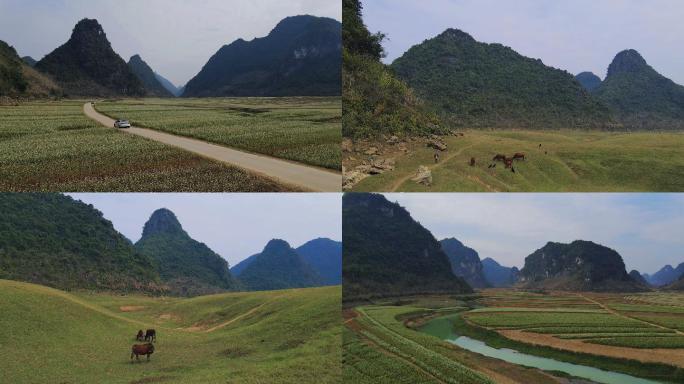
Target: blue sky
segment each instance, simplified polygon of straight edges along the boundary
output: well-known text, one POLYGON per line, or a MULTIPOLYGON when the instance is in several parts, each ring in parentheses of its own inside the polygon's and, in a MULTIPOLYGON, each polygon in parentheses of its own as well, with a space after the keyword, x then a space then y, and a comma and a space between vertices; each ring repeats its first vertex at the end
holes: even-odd
POLYGON ((636 269, 643 273, 653 273, 666 264, 676 265, 684 261, 684 194, 593 194, 589 193, 521 194, 479 194, 406 193, 402 194, 384 194, 391 201, 397 201, 411 213, 412 217, 432 232, 437 239, 455 237, 478 252, 481 258, 491 257, 503 265, 523 267, 525 257, 543 246, 549 241, 568 242, 579 239, 593 241, 614 249, 621 254, 629 270, 636 269))
POLYGON ((29 55, 38 60, 68 40, 75 24, 82 18, 96 18, 102 25, 115 51, 127 61, 133 54, 139 54, 156 71, 178 85, 183 85, 198 73, 211 56, 223 45, 240 38, 247 40, 267 35, 279 21, 288 16, 303 14, 330 17, 341 20, 341 0, 103 0, 0 0, 0 39, 15 47, 21 56, 29 55))
POLYGON ((111 221, 116 229, 134 242, 140 238, 144 224, 156 209, 167 208, 175 213, 185 230, 196 240, 204 243, 227 260, 231 266, 251 255, 260 252, 270 239, 279 238, 288 241, 293 248, 315 238, 326 237, 341 242, 341 195, 333 193, 318 194, 312 193, 278 193, 274 194, 246 193, 207 194, 197 193, 158 194, 96 193, 71 193, 72 197, 92 205, 103 213, 105 218, 111 221))
POLYGON ((656 70, 680 84, 684 84, 684 0, 577 0, 569 1, 535 0, 365 0, 364 4, 364 20, 372 32, 381 31, 387 34, 390 40, 384 43, 389 56, 384 61, 390 62, 401 55, 412 46, 439 34, 449 27, 460 29, 470 34, 478 41, 503 44, 528 57, 539 58, 546 64, 575 74, 588 69, 604 79, 609 64, 618 52, 629 48, 638 50, 656 70))

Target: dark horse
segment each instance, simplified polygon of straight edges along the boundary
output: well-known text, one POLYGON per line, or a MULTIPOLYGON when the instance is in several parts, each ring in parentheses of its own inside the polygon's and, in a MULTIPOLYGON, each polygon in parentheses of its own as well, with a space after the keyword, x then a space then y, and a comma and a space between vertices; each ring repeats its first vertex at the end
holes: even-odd
POLYGON ((150 358, 150 355, 153 354, 155 349, 153 344, 151 343, 148 343, 144 344, 136 344, 132 346, 132 351, 130 359, 132 360, 135 355, 137 361, 139 361, 139 355, 147 355, 147 359, 149 362, 150 358))
POLYGON ((145 341, 154 342, 156 341, 156 330, 154 329, 147 329, 145 335, 144 339, 145 341))
POLYGON ((506 156, 502 154, 498 154, 493 157, 492 161, 500 161, 505 162, 506 158, 506 156))
POLYGON ((136 336, 136 340, 139 341, 143 341, 144 339, 144 334, 142 330, 139 330, 136 336))
POLYGON ((525 154, 523 153, 515 153, 513 156, 513 160, 520 159, 525 160, 526 158, 525 154))

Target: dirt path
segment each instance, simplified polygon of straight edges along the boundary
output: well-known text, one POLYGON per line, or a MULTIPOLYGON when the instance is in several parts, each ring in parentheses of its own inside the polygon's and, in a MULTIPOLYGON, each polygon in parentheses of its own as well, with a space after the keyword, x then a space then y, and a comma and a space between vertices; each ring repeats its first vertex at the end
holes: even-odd
POLYGON ((558 349, 575 352, 618 358, 635 360, 647 363, 660 363, 678 366, 684 368, 684 350, 680 349, 645 349, 611 346, 586 343, 580 340, 566 339, 560 339, 548 334, 541 334, 526 332, 519 330, 500 330, 497 332, 507 338, 528 344, 552 347, 558 349))
POLYGON ((662 329, 671 331, 681 336, 684 336, 684 332, 681 331, 675 328, 669 328, 659 324, 654 323, 644 320, 637 318, 631 317, 627 315, 621 313, 614 310, 600 302, 594 299, 592 299, 582 294, 578 295, 588 301, 600 306, 603 309, 612 314, 626 319, 638 321, 645 324, 662 329))
MULTIPOLYGON (((280 295, 268 300, 261 304, 253 308, 248 311, 241 314, 223 323, 219 324, 215 326, 202 331, 204 333, 209 333, 221 328, 225 327, 237 321, 254 313, 266 305, 267 305, 285 295, 280 295)), ((186 330, 196 330, 191 328, 186 328, 186 330)))
MULTIPOLYGON (((461 154, 463 151, 476 145, 479 142, 476 142, 469 145, 465 146, 461 148, 457 151, 449 155, 436 164, 429 166, 428 167, 431 171, 442 166, 442 165, 446 163, 453 158, 461 154)), ((411 172, 410 174, 395 181, 391 186, 389 192, 396 192, 402 185, 413 177, 415 176, 411 172)))
MULTIPOLYGON (((307 190, 319 192, 341 192, 342 178, 341 174, 334 172, 268 156, 250 153, 198 140, 170 134, 150 129, 131 127, 122 131, 186 150, 214 160, 233 165, 261 175, 276 179, 286 184, 300 187, 307 190)), ((107 127, 113 127, 114 120, 96 111, 91 103, 86 103, 83 108, 85 115, 107 127)))

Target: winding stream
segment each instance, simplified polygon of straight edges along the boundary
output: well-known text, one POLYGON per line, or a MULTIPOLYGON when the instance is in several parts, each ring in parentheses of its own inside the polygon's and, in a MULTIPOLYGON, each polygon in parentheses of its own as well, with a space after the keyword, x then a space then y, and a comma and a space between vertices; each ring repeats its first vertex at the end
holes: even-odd
POLYGON ((484 342, 465 336, 460 336, 454 331, 451 319, 461 315, 450 315, 436 318, 428 322, 420 328, 421 332, 437 337, 467 350, 487 356, 503 360, 507 362, 524 366, 537 368, 548 371, 557 371, 566 373, 573 376, 590 380, 598 383, 611 384, 660 384, 659 382, 640 378, 620 373, 600 369, 588 366, 568 363, 548 358, 522 353, 515 350, 503 348, 499 349, 488 346, 484 342))

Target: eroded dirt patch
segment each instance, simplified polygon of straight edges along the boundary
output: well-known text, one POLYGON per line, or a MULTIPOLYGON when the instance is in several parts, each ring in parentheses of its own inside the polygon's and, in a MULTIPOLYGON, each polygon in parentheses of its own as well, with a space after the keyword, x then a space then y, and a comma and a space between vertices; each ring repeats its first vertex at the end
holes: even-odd
POLYGON ((122 312, 135 312, 140 311, 146 309, 146 307, 144 306, 120 306, 119 309, 122 312))

